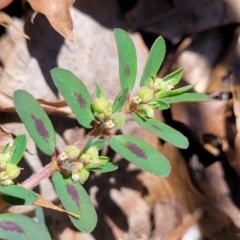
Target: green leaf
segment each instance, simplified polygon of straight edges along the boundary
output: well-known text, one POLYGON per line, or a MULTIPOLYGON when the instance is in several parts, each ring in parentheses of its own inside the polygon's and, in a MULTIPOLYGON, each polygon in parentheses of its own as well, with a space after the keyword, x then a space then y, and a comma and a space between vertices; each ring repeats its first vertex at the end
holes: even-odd
POLYGON ((112 149, 129 161, 132 162, 141 168, 153 174, 160 176, 168 176, 171 168, 169 163, 167 159, 157 150, 153 147, 142 140, 139 139, 132 136, 126 135, 121 135, 117 136, 114 136, 109 139, 109 143, 112 149))
POLYGON ((206 101, 210 101, 211 99, 210 97, 204 94, 200 93, 181 93, 183 94, 175 95, 170 97, 166 97, 159 99, 162 101, 169 104, 173 103, 184 102, 195 102, 206 101))
POLYGON ((14 94, 14 104, 17 112, 21 120, 24 124, 30 135, 40 150, 47 155, 51 155, 54 151, 56 143, 56 137, 54 129, 51 122, 46 113, 35 98, 27 92, 23 90, 17 90, 14 94))
POLYGON ((149 82, 149 80, 151 77, 156 75, 161 65, 165 55, 166 49, 165 43, 163 38, 162 37, 158 37, 152 46, 146 63, 144 68, 142 76, 140 81, 140 85, 141 87, 146 86, 148 86, 149 82))
POLYGON ((56 68, 52 70, 51 71, 51 75, 55 84, 65 99, 67 103, 72 110, 76 117, 79 123, 86 128, 92 128, 94 117, 92 112, 91 103, 92 101, 89 93, 86 87, 81 80, 68 70, 60 68, 56 68))
POLYGON ((179 88, 171 90, 168 94, 168 96, 171 96, 180 94, 184 93, 189 90, 194 86, 192 85, 189 85, 179 88))
POLYGON ((0 214, 0 235, 1 239, 10 240, 31 240, 35 239, 39 240, 42 239, 47 240, 51 240, 51 238, 47 230, 39 224, 33 220, 26 216, 17 214, 7 213, 3 213, 5 214, 0 214))
POLYGON ((0 186, 0 192, 3 194, 7 194, 5 195, 1 195, 1 198, 6 202, 12 204, 13 201, 14 202, 13 205, 15 205, 17 200, 18 203, 21 202, 21 205, 28 205, 33 203, 37 201, 38 197, 37 196, 34 192, 23 187, 19 185, 11 185, 9 186, 0 186))
POLYGON ((44 211, 42 207, 37 207, 35 213, 39 224, 46 228, 48 227, 46 227, 45 218, 44 211))
POLYGON ((9 143, 7 143, 4 147, 2 151, 2 153, 7 153, 9 148, 9 143))
POLYGON ((186 86, 172 90, 166 91, 160 91, 160 93, 157 93, 159 99, 161 100, 161 98, 166 97, 172 96, 174 95, 178 95, 184 93, 193 87, 193 85, 188 85, 186 86))
POLYGON ((101 89, 97 83, 95 83, 96 91, 96 97, 98 98, 102 98, 106 99, 106 96, 102 89, 101 89))
POLYGON ((136 50, 134 44, 132 40, 124 30, 120 29, 114 29, 114 33, 118 51, 119 65, 119 71, 121 87, 123 89, 127 88, 131 91, 133 88, 135 83, 137 72, 137 61, 136 50))
POLYGON ((112 111, 114 113, 115 113, 121 110, 123 107, 125 103, 128 96, 128 90, 127 88, 122 90, 121 91, 117 96, 113 104, 112 111))
POLYGON ((91 232, 95 228, 97 221, 97 217, 96 212, 92 203, 87 193, 81 184, 72 182, 71 178, 65 178, 61 173, 57 172, 53 176, 52 180, 57 193, 63 205, 67 211, 72 212, 79 215, 79 219, 69 216, 71 220, 75 227, 81 231, 86 232, 91 232))
POLYGON ((90 147, 95 146, 96 146, 98 150, 100 150, 104 147, 105 143, 105 140, 101 139, 96 139, 98 140, 95 140, 92 142, 90 147))
POLYGON ((118 167, 117 165, 110 162, 107 162, 106 164, 99 168, 91 169, 91 171, 102 173, 104 173, 114 171, 119 168, 118 167))
POLYGON ((15 138, 13 146, 14 150, 13 155, 11 161, 11 163, 17 165, 22 158, 26 149, 27 142, 26 140, 26 136, 27 135, 23 134, 21 135, 20 135, 15 138))
POLYGON ((164 81, 167 82, 168 82, 168 84, 175 86, 177 84, 178 84, 182 77, 182 74, 183 70, 181 69, 179 69, 175 71, 168 75, 163 78, 164 81))
POLYGON ((155 119, 144 119, 135 114, 132 115, 133 118, 138 124, 152 132, 162 139, 172 144, 177 147, 182 148, 184 149, 188 147, 189 143, 188 144, 188 139, 182 134, 176 130, 165 124, 155 119))
POLYGON ((160 100, 154 100, 150 102, 149 101, 148 105, 153 107, 153 108, 161 110, 165 110, 171 107, 170 106, 169 104, 164 102, 160 100))

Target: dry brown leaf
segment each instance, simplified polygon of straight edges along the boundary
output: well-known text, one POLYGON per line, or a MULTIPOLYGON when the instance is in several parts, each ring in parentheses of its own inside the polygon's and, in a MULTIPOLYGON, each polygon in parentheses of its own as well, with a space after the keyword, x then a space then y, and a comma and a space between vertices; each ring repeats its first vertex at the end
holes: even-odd
MULTIPOLYGON (((203 234, 213 238, 209 239, 218 239, 213 237, 221 233, 222 235, 221 239, 236 239, 234 238, 228 238, 228 233, 222 232, 225 229, 230 230, 234 225, 238 226, 239 222, 237 218, 239 210, 236 207, 225 194, 223 198, 219 198, 219 192, 225 192, 225 188, 220 189, 215 195, 214 198, 209 199, 205 192, 202 194, 193 184, 189 175, 187 166, 178 149, 169 144, 165 144, 161 151, 169 160, 172 167, 172 170, 168 178, 159 177, 144 173, 141 176, 144 185, 146 186, 148 194, 146 195, 146 199, 153 207, 156 203, 163 205, 154 211, 154 219, 158 219, 161 214, 161 211, 156 211, 165 209, 164 213, 161 219, 154 223, 160 225, 155 225, 156 232, 154 236, 164 239, 171 235, 177 227, 181 225, 186 215, 195 211, 196 209, 201 208, 204 213, 200 223, 201 231, 203 234), (227 211, 228 207, 230 210, 229 214, 227 211), (164 208, 168 206, 167 210, 164 208), (164 231, 168 229, 168 232, 164 231)), ((209 171, 209 178, 211 174, 209 171)), ((219 180, 219 178, 215 178, 215 179, 219 180)), ((206 180, 206 186, 208 180, 206 180)), ((215 182, 216 185, 219 182, 215 182)))
POLYGON ((181 225, 176 228, 176 229, 168 239, 169 240, 176 240, 181 239, 181 238, 186 231, 193 225, 198 223, 203 214, 203 211, 200 209, 196 209, 192 215, 190 216, 186 216, 181 225))
POLYGON ((74 217, 77 217, 78 219, 79 215, 69 212, 61 208, 54 204, 53 203, 42 196, 38 194, 37 193, 38 199, 37 201, 33 203, 34 205, 43 207, 52 209, 57 211, 64 212, 74 217))
POLYGON ((9 133, 4 130, 0 124, 0 152, 1 152, 5 145, 11 142, 13 142, 13 138, 12 134, 9 133))
POLYGON ((212 134, 220 138, 226 138, 227 133, 226 132, 226 113, 229 107, 228 105, 228 101, 212 100, 211 102, 201 103, 190 103, 186 104, 186 103, 173 104, 172 107, 173 119, 181 122, 188 126, 192 130, 199 136, 199 139, 202 139, 203 134, 212 134))
POLYGON ((0 0, 0 10, 8 6, 13 0, 0 0))
POLYGON ((43 0, 28 0, 31 6, 34 10, 34 11, 39 12, 45 15, 51 24, 54 29, 58 32, 65 38, 74 43, 73 28, 73 24, 69 9, 73 4, 75 0, 49 0, 51 1, 43 0))
POLYGON ((22 31, 15 26, 11 17, 7 14, 1 11, 0 12, 0 25, 4 26, 5 27, 13 26, 22 36, 28 39, 29 39, 29 36, 27 35, 22 31))

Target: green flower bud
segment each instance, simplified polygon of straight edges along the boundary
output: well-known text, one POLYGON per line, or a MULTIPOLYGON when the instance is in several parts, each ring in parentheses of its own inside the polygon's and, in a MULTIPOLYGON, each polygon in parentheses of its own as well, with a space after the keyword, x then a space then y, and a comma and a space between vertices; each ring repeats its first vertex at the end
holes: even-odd
POLYGON ((1 181, 4 180, 8 179, 8 176, 6 172, 4 171, 3 170, 0 174, 0 179, 1 181))
POLYGON ((6 179, 1 181, 0 182, 0 186, 8 186, 14 183, 13 182, 11 179, 6 179))
POLYGON ((71 177, 74 182, 78 182, 79 178, 80 178, 78 173, 73 173, 71 177))
POLYGON ((80 159, 80 160, 83 164, 87 164, 90 163, 91 159, 91 157, 89 155, 85 154, 83 154, 80 159))
POLYGON ((5 163, 0 163, 0 172, 5 171, 7 167, 7 163, 3 162, 5 163))
POLYGON ((84 184, 87 179, 88 179, 90 174, 89 170, 88 170, 84 168, 78 172, 79 177, 78 181, 80 184, 84 184))
POLYGON ((112 115, 111 118, 112 122, 114 123, 117 128, 121 128, 125 123, 125 115, 122 113, 116 113, 112 115))
POLYGON ((5 171, 8 176, 8 178, 13 180, 13 179, 17 178, 20 173, 20 168, 13 164, 7 164, 7 167, 5 171))
POLYGON ((102 166, 105 164, 103 163, 102 163, 98 160, 96 160, 90 163, 85 166, 87 169, 97 168, 102 166))
POLYGON ((81 152, 79 148, 73 145, 68 145, 70 146, 66 146, 64 150, 64 151, 66 154, 68 158, 68 159, 72 160, 77 158, 79 156, 80 152, 81 152))
POLYGON ((145 104, 142 104, 138 106, 136 113, 144 117, 154 118, 154 111, 149 105, 145 104))
POLYGON ((12 153, 8 152, 9 153, 0 153, 0 163, 6 163, 10 162, 12 157, 12 153))
POLYGON ((108 109, 109 105, 108 101, 106 99, 102 98, 97 98, 93 101, 92 105, 95 111, 99 113, 102 113, 108 109))
POLYGON ((91 160, 94 160, 98 158, 98 150, 96 146, 93 146, 89 148, 86 153, 89 157, 90 155, 91 160))
POLYGON ((140 97, 142 103, 146 103, 150 101, 153 97, 153 90, 147 87, 141 87, 138 92, 137 94, 139 98, 140 97))

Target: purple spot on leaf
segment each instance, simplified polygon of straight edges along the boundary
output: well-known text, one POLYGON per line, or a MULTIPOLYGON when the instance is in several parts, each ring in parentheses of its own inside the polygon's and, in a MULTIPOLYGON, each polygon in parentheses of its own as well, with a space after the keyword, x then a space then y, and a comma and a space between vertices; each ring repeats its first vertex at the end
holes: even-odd
POLYGON ((159 131, 163 131, 163 130, 154 124, 151 124, 152 127, 159 131))
POLYGON ((35 124, 35 126, 38 132, 42 137, 46 139, 47 138, 49 138, 49 135, 45 127, 44 122, 40 119, 38 119, 38 118, 33 115, 35 114, 31 114, 31 118, 34 120, 35 124))
POLYGON ((127 144, 126 142, 126 147, 134 154, 139 157, 147 160, 146 157, 144 150, 143 150, 136 145, 130 142, 128 142, 127 144))
POLYGON ((81 108, 86 108, 87 104, 85 100, 81 95, 82 94, 74 93, 75 98, 76 97, 79 104, 81 108))
POLYGON ((73 185, 67 184, 67 191, 69 195, 70 195, 72 199, 78 207, 80 210, 80 201, 78 193, 76 189, 73 185))
POLYGON ((18 225, 13 222, 9 221, 4 221, 0 222, 0 228, 4 230, 4 231, 8 231, 20 233, 25 233, 25 231, 18 225))
POLYGON ((125 69, 125 73, 128 77, 130 74, 130 70, 129 65, 126 65, 125 69))

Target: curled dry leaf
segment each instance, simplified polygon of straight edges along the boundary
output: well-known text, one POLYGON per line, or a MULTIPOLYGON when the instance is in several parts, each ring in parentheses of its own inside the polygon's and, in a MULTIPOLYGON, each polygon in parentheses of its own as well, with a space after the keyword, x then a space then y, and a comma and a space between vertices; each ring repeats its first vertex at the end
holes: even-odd
POLYGON ((38 194, 37 193, 38 199, 35 203, 34 201, 34 205, 43 207, 52 209, 57 211, 64 212, 70 215, 78 218, 79 216, 79 215, 69 212, 57 206, 50 201, 46 199, 42 196, 38 194))
POLYGON ((5 145, 11 142, 13 142, 13 138, 12 134, 5 131, 1 125, 0 126, 0 152, 1 152, 5 145))
POLYGON ((28 39, 29 39, 29 36, 27 35, 22 31, 15 26, 11 17, 7 14, 1 11, 0 12, 0 25, 4 26, 5 27, 13 26, 22 36, 28 39))
POLYGON ((45 0, 28 0, 31 6, 34 10, 34 11, 39 12, 45 15, 54 29, 58 32, 65 38, 69 40, 74 43, 73 28, 73 24, 69 9, 73 4, 75 0, 53 0, 49 1, 45 0))

